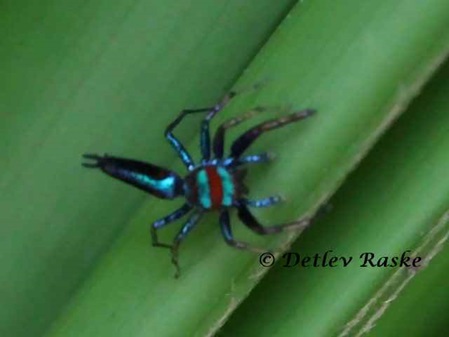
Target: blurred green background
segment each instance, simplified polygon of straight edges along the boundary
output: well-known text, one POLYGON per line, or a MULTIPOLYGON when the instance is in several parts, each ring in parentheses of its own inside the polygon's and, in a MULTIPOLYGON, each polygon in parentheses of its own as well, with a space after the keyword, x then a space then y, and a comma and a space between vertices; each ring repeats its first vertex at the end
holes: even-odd
MULTIPOLYGON (((364 2, 354 0, 332 1, 171 1, 28 1, 3 1, 0 5, 0 336, 201 336, 214 334, 243 300, 243 304, 219 333, 223 335, 332 336, 358 334, 375 321, 374 335, 443 336, 448 301, 446 241, 448 200, 447 156, 448 66, 441 68, 449 49, 449 3, 445 0, 411 0, 364 2), (279 155, 273 164, 253 168, 248 184, 254 197, 282 192, 289 201, 284 205, 256 213, 263 223, 276 223, 309 214, 330 197, 399 115, 404 114, 331 201, 335 208, 295 242, 298 233, 266 238, 255 237, 233 219, 237 237, 268 247, 285 247, 294 242, 293 250, 315 252, 339 247, 344 255, 372 249, 387 255, 422 246, 424 256, 442 249, 428 267, 408 284, 406 271, 390 287, 395 270, 336 269, 308 270, 263 269, 254 255, 234 251, 224 244, 216 225, 216 215, 209 215, 181 248, 182 279, 175 281, 167 252, 150 248, 149 223, 173 210, 179 203, 156 199, 80 167, 82 152, 101 152, 149 161, 183 172, 183 167, 163 137, 163 129, 181 109, 212 105, 232 87, 241 89, 265 82, 262 89, 239 96, 217 119, 217 123, 257 105, 280 108, 235 130, 232 137, 258 121, 283 114, 288 109, 316 108, 320 113, 309 120, 263 137, 253 147, 251 152, 270 150, 279 155), (389 310, 383 313, 382 302, 403 288, 389 310), (356 316, 372 299, 376 299, 365 315, 356 316), (425 90, 408 109, 407 105, 425 86, 425 90), (269 275, 256 287, 265 272, 269 275), (387 290, 376 298, 386 284, 387 290)), ((186 120, 177 133, 197 157, 199 116, 186 120)), ((179 228, 175 225, 161 234, 167 241, 179 228)))

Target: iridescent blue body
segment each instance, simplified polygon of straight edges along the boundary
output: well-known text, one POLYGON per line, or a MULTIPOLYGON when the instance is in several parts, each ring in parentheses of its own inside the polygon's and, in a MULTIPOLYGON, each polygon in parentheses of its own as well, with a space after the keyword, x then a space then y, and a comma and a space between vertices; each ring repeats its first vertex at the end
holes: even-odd
POLYGON ((244 183, 247 164, 264 163, 272 158, 266 153, 243 156, 247 148, 263 133, 305 118, 313 114, 314 110, 309 109, 295 112, 283 117, 258 124, 244 133, 233 142, 229 156, 224 158, 224 142, 226 130, 248 119, 264 109, 256 108, 239 117, 231 119, 219 126, 211 143, 209 129, 210 120, 236 95, 231 93, 213 107, 193 110, 183 110, 180 114, 166 129, 165 135, 189 171, 183 178, 173 171, 145 162, 105 155, 85 154, 84 158, 93 160, 82 165, 91 168, 99 168, 107 174, 162 199, 173 199, 182 196, 185 200, 184 205, 170 214, 154 222, 151 226, 151 234, 153 246, 168 248, 172 251, 172 261, 176 268, 176 277, 179 276, 178 249, 181 242, 199 221, 203 213, 217 210, 220 214, 219 222, 224 239, 230 245, 236 248, 262 252, 267 250, 254 247, 234 239, 230 226, 229 209, 236 207, 239 219, 249 228, 259 234, 277 233, 286 229, 306 226, 310 220, 306 219, 284 224, 271 226, 262 226, 250 211, 248 207, 267 207, 277 204, 282 200, 278 195, 256 200, 247 199, 248 190, 244 183), (187 114, 199 112, 207 113, 201 125, 201 146, 202 160, 200 164, 195 164, 187 151, 182 144, 173 134, 173 130, 187 114), (160 243, 157 234, 157 230, 182 217, 189 212, 193 212, 182 227, 172 244, 160 243), (210 158, 212 149, 214 157, 210 158))

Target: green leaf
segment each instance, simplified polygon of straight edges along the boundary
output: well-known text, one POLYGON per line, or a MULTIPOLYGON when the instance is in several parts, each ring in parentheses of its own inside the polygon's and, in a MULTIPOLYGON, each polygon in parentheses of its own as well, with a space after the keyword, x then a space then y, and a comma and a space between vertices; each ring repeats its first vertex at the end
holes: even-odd
MULTIPOLYGON (((354 2, 347 2, 335 8, 330 2, 312 3, 295 9, 251 65, 239 85, 243 87, 268 78, 268 84, 258 92, 238 99, 221 117, 227 118, 255 105, 272 106, 290 104, 295 108, 312 107, 319 109, 318 115, 303 123, 266 136, 257 143, 253 151, 274 150, 280 155, 275 164, 256 170, 249 184, 255 197, 279 191, 289 197, 290 203, 274 212, 260 212, 259 216, 265 224, 297 217, 332 193, 344 177, 427 78, 446 54, 447 36, 444 21, 448 16, 442 9, 447 4, 436 0, 423 17, 424 4, 410 7, 408 2, 390 2, 365 4, 354 12, 354 2), (404 12, 402 20, 397 20, 396 12, 404 12), (268 176, 277 179, 262 179, 268 176)), ((54 327, 50 336, 91 335, 96 334, 151 335, 200 335, 213 333, 253 286, 263 272, 253 255, 231 250, 222 241, 218 232, 216 216, 206 218, 183 246, 181 260, 184 273, 181 280, 172 280, 173 269, 165 250, 148 251, 147 223, 170 212, 176 207, 160 201, 151 201, 142 208, 78 294, 67 311, 54 327)), ((263 242, 267 246, 278 246, 289 241, 289 236, 279 236, 263 242)), ((236 237, 256 243, 255 237, 236 227, 236 237)), ((167 241, 175 234, 179 227, 173 226, 162 233, 167 241)))
MULTIPOLYGON (((181 248, 182 279, 174 280, 167 250, 150 249, 148 224, 174 210, 178 204, 149 198, 137 191, 79 167, 79 155, 85 152, 106 151, 112 154, 152 161, 182 172, 182 167, 163 137, 163 130, 181 108, 210 105, 244 68, 291 2, 252 1, 248 2, 160 2, 130 3, 123 1, 114 3, 82 2, 76 13, 51 2, 40 4, 41 11, 31 6, 11 9, 3 23, 8 29, 21 20, 26 23, 5 42, 8 52, 1 56, 9 70, 0 90, 7 111, 16 110, 12 116, 2 114, 2 149, 7 158, 0 182, 7 201, 1 205, 2 222, 15 225, 2 228, 2 256, 7 256, 0 278, 10 294, 3 308, 6 335, 37 335, 59 314, 48 336, 168 336, 213 334, 265 272, 258 264, 256 256, 227 248, 219 234, 216 213, 206 217, 181 248)), ((313 118, 262 137, 250 151, 275 151, 279 157, 273 164, 253 169, 248 184, 254 197, 280 192, 289 198, 285 206, 256 213, 264 224, 294 219, 311 212, 334 191, 446 56, 448 4, 442 0, 423 2, 396 1, 364 2, 352 0, 309 2, 296 6, 238 81, 236 88, 245 88, 261 82, 267 83, 261 90, 239 96, 217 119, 217 123, 257 105, 297 109, 312 107, 320 112, 313 118)), ((234 220, 236 237, 269 247, 286 246, 298 233, 257 239, 234 220)), ((197 156, 198 139, 189 140, 198 133, 198 118, 190 118, 177 133, 197 156)), ((169 241, 180 227, 175 224, 160 234, 169 241)), ((231 132, 234 136, 244 128, 231 132)))
POLYGON ((449 237, 449 154, 447 150, 449 145, 449 62, 444 67, 410 108, 384 137, 331 201, 334 207, 332 212, 305 232, 290 250, 304 257, 319 254, 322 258, 329 249, 333 256, 353 257, 351 264, 345 268, 340 262, 338 267, 284 267, 287 262, 285 257, 255 289, 240 308, 236 310, 222 332, 223 336, 359 336, 370 331, 369 336, 445 336, 447 331, 448 293, 447 286, 449 249, 446 242, 449 237), (407 255, 422 258, 419 268, 360 267, 365 259, 360 255, 370 251, 375 254, 374 261, 382 257, 401 256, 406 250, 412 250, 407 255))
MULTIPOLYGON (((1 287, 0 336, 40 336, 89 275, 99 258, 121 232, 127 221, 144 201, 155 199, 81 167, 81 154, 88 152, 107 152, 151 161, 169 166, 176 158, 163 137, 163 129, 182 108, 214 103, 240 74, 295 1, 175 1, 60 1, 44 0, 39 2, 31 1, 2 2, 0 13, 0 149, 1 156, 0 187, 2 199, 0 206, 0 281, 1 287)), ((144 258, 150 262, 155 260, 151 253, 147 226, 157 214, 147 214, 143 223, 142 239, 144 258)), ((199 132, 195 127, 181 129, 184 140, 199 132)), ((171 280, 171 272, 162 275, 171 280)), ((165 258, 160 264, 169 265, 165 258)))

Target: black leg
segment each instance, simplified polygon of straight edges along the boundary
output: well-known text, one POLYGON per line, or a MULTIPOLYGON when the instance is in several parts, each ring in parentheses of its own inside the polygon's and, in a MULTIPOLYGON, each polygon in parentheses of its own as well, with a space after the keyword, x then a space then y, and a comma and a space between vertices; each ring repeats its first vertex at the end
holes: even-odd
POLYGON ((165 226, 170 223, 175 221, 188 213, 192 208, 189 204, 186 203, 180 208, 173 212, 167 216, 156 221, 151 225, 150 229, 152 241, 152 245, 156 247, 172 248, 172 245, 164 243, 160 243, 158 239, 157 230, 165 226))
POLYGON ((245 242, 235 240, 233 236, 230 224, 229 213, 226 209, 220 212, 220 223, 222 234, 227 244, 235 248, 243 250, 248 250, 257 253, 263 253, 268 251, 268 249, 261 248, 252 246, 245 242))
POLYGON ((303 228, 307 227, 310 223, 310 219, 306 218, 295 222, 271 226, 262 226, 259 222, 251 213, 248 209, 246 205, 242 204, 237 207, 238 211, 238 216, 243 223, 249 228, 255 232, 262 235, 277 233, 281 232, 288 229, 296 229, 303 228))
POLYGON ((180 269, 178 261, 178 256, 179 246, 188 234, 195 226, 198 222, 202 215, 203 214, 199 212, 195 212, 183 226, 175 238, 171 247, 172 258, 172 262, 176 268, 175 277, 177 279, 180 275, 180 269))
POLYGON ((226 130, 232 127, 236 126, 245 121, 253 117, 259 113, 265 111, 265 109, 261 107, 257 107, 247 112, 242 115, 230 119, 221 124, 217 129, 214 137, 213 144, 213 149, 215 157, 219 159, 223 158, 224 152, 225 134, 226 130))
POLYGON ((231 147, 231 157, 237 158, 241 156, 246 149, 263 133, 286 125, 290 123, 304 119, 312 115, 316 110, 306 109, 308 110, 299 111, 277 119, 272 119, 257 125, 247 131, 242 135, 234 141, 231 147))

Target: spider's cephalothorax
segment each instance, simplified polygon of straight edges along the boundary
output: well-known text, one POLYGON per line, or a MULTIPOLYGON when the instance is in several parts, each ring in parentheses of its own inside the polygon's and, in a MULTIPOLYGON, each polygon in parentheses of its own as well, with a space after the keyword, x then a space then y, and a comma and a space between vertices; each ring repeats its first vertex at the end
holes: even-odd
POLYGON ((278 195, 255 200, 246 199, 248 191, 243 180, 246 172, 245 165, 253 163, 264 163, 271 159, 270 154, 243 155, 247 148, 263 133, 305 118, 313 114, 314 110, 308 109, 292 113, 283 117, 266 121, 251 128, 235 140, 231 147, 229 156, 224 157, 224 142, 226 130, 246 120, 264 109, 256 108, 240 116, 229 120, 219 126, 211 144, 209 126, 211 120, 229 101, 236 93, 230 93, 219 103, 213 107, 191 110, 183 110, 179 115, 166 129, 165 136, 176 151, 188 170, 188 174, 183 178, 174 172, 155 165, 134 160, 105 155, 85 154, 84 158, 93 160, 82 165, 91 168, 99 168, 107 174, 163 199, 185 198, 184 205, 167 216, 152 223, 151 232, 153 246, 169 248, 172 253, 172 261, 176 268, 175 277, 179 276, 178 253, 179 246, 182 241, 198 222, 204 212, 217 210, 220 214, 219 221, 224 240, 230 245, 236 248, 262 252, 266 251, 234 239, 230 225, 229 208, 236 208, 239 219, 250 229, 259 234, 267 234, 276 233, 292 227, 305 227, 311 220, 307 218, 286 224, 263 227, 250 211, 248 207, 266 207, 276 204, 282 200, 278 195), (202 161, 196 166, 191 157, 180 141, 173 134, 173 130, 187 114, 198 112, 207 113, 201 124, 201 145, 202 161), (193 212, 175 238, 172 244, 161 243, 158 239, 157 230, 189 213, 193 212), (214 153, 211 159, 211 148, 214 153))

